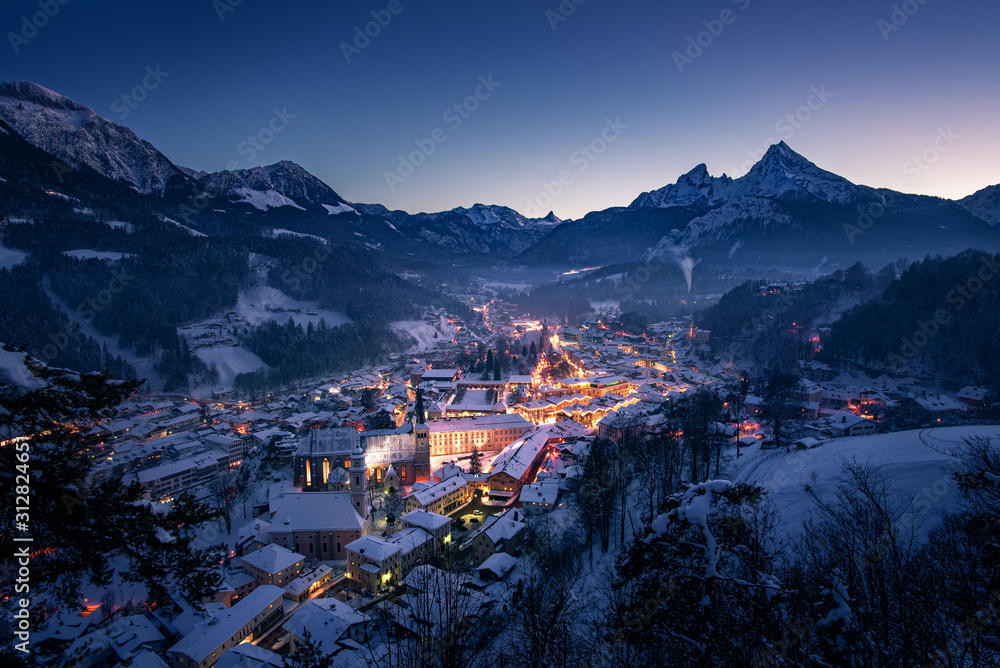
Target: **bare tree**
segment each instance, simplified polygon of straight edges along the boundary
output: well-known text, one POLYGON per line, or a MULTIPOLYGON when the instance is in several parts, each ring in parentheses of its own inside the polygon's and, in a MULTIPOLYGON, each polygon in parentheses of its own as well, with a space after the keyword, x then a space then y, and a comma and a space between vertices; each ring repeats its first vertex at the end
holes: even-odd
POLYGON ((217 519, 224 519, 227 533, 231 533, 231 524, 230 513, 234 497, 234 488, 236 484, 236 473, 232 471, 226 471, 218 474, 209 480, 207 487, 213 500, 216 510, 218 514, 217 519))

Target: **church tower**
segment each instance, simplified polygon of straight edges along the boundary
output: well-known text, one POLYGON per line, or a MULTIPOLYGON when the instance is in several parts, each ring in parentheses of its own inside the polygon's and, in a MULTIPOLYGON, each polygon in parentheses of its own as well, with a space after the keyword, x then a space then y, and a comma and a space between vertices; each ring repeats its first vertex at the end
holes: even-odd
POLYGON ((352 453, 350 459, 350 469, 352 501, 356 511, 367 520, 369 511, 366 497, 367 485, 367 472, 364 452, 363 452, 359 445, 352 453))
POLYGON ((429 438, 429 426, 424 422, 414 422, 414 429, 415 448, 414 455, 414 471, 415 481, 422 482, 429 481, 431 476, 429 438))

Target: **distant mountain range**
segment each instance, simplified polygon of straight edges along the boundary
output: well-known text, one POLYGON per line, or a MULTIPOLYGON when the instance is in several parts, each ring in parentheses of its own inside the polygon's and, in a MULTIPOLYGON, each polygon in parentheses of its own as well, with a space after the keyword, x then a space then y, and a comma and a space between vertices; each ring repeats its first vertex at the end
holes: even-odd
POLYGON ((0 176, 12 194, 10 201, 0 201, 0 219, 33 219, 53 201, 52 191, 80 201, 72 208, 99 216, 149 216, 183 225, 194 234, 272 236, 277 229, 316 236, 400 263, 448 257, 468 263, 479 258, 537 267, 591 266, 642 261, 658 256, 721 267, 834 268, 861 260, 875 267, 903 256, 952 255, 968 248, 1000 249, 1000 191, 996 185, 957 201, 860 186, 816 166, 782 142, 772 147, 743 178, 713 177, 701 164, 666 187, 639 195, 628 207, 610 208, 566 223, 553 215, 532 220, 505 206, 478 204, 445 212, 411 214, 375 204, 351 203, 299 165, 288 161, 252 169, 207 173, 175 165, 150 143, 75 101, 31 82, 0 83, 0 130, 14 133, 61 165, 88 177, 112 182, 97 190, 131 189, 136 198, 89 197, 86 188, 63 193, 9 157, 0 164, 0 176))

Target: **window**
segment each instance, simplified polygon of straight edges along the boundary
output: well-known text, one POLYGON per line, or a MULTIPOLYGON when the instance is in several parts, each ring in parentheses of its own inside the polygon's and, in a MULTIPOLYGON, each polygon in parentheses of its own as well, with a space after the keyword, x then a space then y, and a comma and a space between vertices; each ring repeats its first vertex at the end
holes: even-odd
POLYGON ((339 553, 341 552, 341 544, 342 543, 338 542, 336 544, 336 552, 339 553))

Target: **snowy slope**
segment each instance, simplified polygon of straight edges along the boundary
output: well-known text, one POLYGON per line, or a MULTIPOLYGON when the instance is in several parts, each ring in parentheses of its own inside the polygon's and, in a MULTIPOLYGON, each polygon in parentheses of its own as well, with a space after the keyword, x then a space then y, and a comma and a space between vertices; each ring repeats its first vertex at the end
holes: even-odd
POLYGON ((913 498, 924 525, 931 525, 939 512, 956 509, 960 501, 959 491, 951 476, 955 469, 956 459, 952 454, 963 447, 963 439, 976 436, 993 437, 1000 448, 1000 426, 974 426, 909 431, 880 435, 831 440, 813 449, 788 453, 783 450, 764 454, 744 467, 735 477, 739 481, 759 484, 767 490, 786 523, 785 529, 790 533, 797 532, 815 503, 805 490, 807 484, 825 501, 834 497, 842 464, 855 458, 860 462, 869 462, 879 468, 900 490, 907 498, 913 498))
POLYGON ((218 366, 220 373, 219 385, 225 387, 231 387, 236 376, 241 373, 249 373, 268 366, 255 354, 242 348, 231 346, 215 346, 210 348, 199 348, 194 352, 206 365, 210 366, 214 363, 218 366))
POLYGON ((0 385, 8 385, 14 388, 20 395, 47 386, 43 379, 35 377, 25 364, 25 360, 28 356, 27 353, 10 351, 0 348, 0 385))
POLYGON ((102 118, 92 109, 34 83, 22 82, 0 82, 0 118, 11 126, 28 142, 54 155, 74 167, 86 165, 108 178, 126 183, 141 193, 162 193, 170 177, 188 178, 152 145, 140 139, 129 129, 102 118))
POLYGON ((991 225, 997 225, 1000 221, 1000 185, 994 185, 983 189, 956 202, 968 211, 991 225))
POLYGON ((400 321, 390 324, 394 329, 411 337, 415 341, 415 345, 410 348, 408 352, 422 352, 432 350, 441 343, 453 340, 458 331, 442 316, 437 324, 432 325, 423 321, 400 321))
POLYGON ((14 266, 21 263, 29 255, 27 253, 7 248, 0 244, 0 268, 5 269, 9 269, 14 266))

